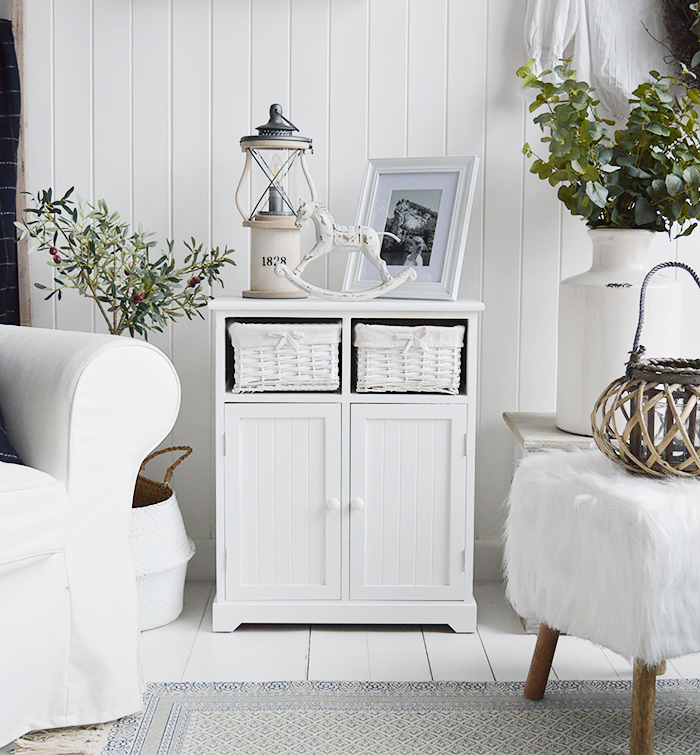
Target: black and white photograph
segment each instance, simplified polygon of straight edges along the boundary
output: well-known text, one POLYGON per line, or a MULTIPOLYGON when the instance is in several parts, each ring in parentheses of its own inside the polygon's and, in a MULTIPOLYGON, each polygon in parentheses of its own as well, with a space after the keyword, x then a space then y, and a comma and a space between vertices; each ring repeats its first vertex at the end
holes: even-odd
MULTIPOLYGON (((393 276, 410 267, 415 273, 415 277, 383 295, 388 298, 421 299, 455 299, 458 291, 478 166, 478 156, 467 156, 420 158, 372 159, 367 162, 356 223, 371 227, 381 238, 381 258, 393 276)), ((343 286, 344 291, 368 291, 380 282, 379 270, 358 252, 349 255, 343 286)))
POLYGON ((381 250, 381 257, 389 265, 396 265, 421 267, 430 263, 442 192, 441 188, 427 190, 396 190, 392 192, 381 250))

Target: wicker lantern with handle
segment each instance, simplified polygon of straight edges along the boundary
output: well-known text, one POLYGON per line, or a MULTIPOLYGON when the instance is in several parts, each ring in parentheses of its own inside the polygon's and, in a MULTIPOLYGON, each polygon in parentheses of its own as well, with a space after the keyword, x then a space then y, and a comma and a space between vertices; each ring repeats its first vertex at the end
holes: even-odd
POLYGON ((657 477, 672 475, 690 477, 700 476, 700 360, 665 358, 643 359, 644 347, 639 343, 644 322, 645 294, 648 281, 659 270, 670 267, 676 267, 687 270, 700 288, 700 278, 687 264, 674 262, 665 262, 654 267, 646 276, 641 288, 638 324, 630 359, 627 365, 626 374, 611 383, 598 399, 591 417, 595 442, 605 454, 631 472, 657 477))

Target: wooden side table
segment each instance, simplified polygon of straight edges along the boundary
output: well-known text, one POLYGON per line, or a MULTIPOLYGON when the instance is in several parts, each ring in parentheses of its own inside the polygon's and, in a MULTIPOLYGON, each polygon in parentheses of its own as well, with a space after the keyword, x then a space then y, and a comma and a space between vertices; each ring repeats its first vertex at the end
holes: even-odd
POLYGON ((569 450, 574 449, 587 449, 596 448, 593 437, 574 434, 559 429, 555 423, 555 413, 504 412, 502 417, 512 432, 516 441, 516 459, 527 453, 553 449, 569 450))
MULTIPOLYGON (((505 422, 512 432, 515 439, 514 458, 516 462, 528 454, 551 449, 571 450, 576 449, 591 449, 596 447, 593 437, 574 434, 561 430, 555 425, 555 413, 504 412, 502 416, 505 422)), ((536 619, 519 617, 526 633, 537 634, 541 623, 536 619)))

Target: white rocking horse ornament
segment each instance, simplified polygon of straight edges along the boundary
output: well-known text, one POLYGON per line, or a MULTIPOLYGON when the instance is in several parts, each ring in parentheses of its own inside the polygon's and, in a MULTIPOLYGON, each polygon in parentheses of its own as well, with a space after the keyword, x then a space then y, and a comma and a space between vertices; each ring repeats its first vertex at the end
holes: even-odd
POLYGON ((295 224, 300 227, 310 218, 315 225, 316 233, 316 243, 293 270, 285 264, 278 264, 275 269, 277 275, 285 278, 303 291, 324 298, 341 301, 359 301, 371 299, 394 289, 408 280, 415 280, 417 276, 415 269, 407 268, 392 277, 380 255, 381 247, 379 236, 387 235, 399 241, 395 235, 387 232, 377 233, 373 228, 366 226, 338 226, 326 207, 315 201, 309 203, 302 203, 297 213, 295 224), (382 281, 378 286, 358 292, 333 291, 315 286, 303 280, 301 274, 309 262, 332 251, 335 247, 342 250, 359 249, 364 255, 378 270, 382 281))

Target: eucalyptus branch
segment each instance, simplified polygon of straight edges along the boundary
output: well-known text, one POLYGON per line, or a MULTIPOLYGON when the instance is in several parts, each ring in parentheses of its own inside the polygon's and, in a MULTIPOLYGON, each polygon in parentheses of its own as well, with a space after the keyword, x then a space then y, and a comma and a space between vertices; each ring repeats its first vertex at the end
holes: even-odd
POLYGON ((686 235, 693 231, 700 216, 700 143, 697 136, 699 94, 677 79, 650 72, 651 80, 637 87, 630 102, 630 114, 624 128, 613 131, 614 122, 599 116, 592 88, 585 82, 578 80, 567 59, 562 64, 537 76, 532 71, 532 60, 516 72, 525 86, 538 90, 530 112, 542 111, 534 120, 545 134, 542 141, 548 145, 549 154, 546 160, 536 156, 527 143, 522 150, 527 157, 535 157, 530 170, 558 188, 558 196, 573 214, 585 217, 589 227, 640 228, 671 233, 675 225, 679 228, 677 235, 686 235))

